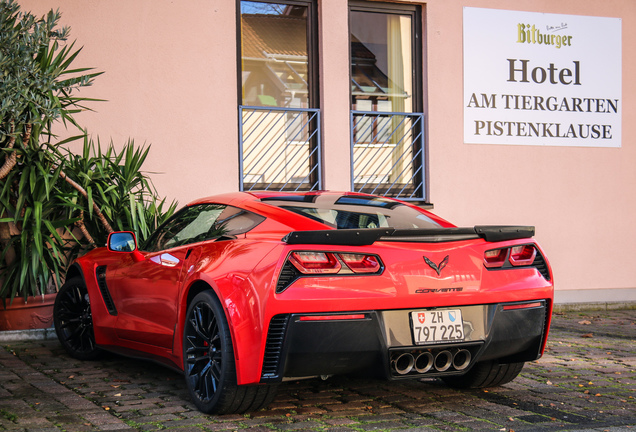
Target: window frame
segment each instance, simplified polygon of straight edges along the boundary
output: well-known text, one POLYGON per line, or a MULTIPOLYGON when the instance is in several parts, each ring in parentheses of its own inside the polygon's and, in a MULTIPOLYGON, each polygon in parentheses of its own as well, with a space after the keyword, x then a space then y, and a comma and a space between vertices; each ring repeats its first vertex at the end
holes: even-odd
MULTIPOLYGON (((424 4, 385 3, 357 0, 350 0, 348 9, 349 17, 349 94, 351 147, 351 191, 370 192, 356 186, 354 160, 355 124, 354 113, 369 113, 375 111, 369 111, 354 109, 352 82, 353 77, 352 62, 351 36, 352 32, 352 12, 360 12, 405 15, 411 16, 411 57, 412 67, 411 73, 413 100, 411 112, 407 113, 410 117, 417 116, 421 119, 415 131, 421 137, 413 148, 414 153, 420 153, 417 172, 412 180, 414 196, 405 196, 401 195, 403 189, 396 194, 385 193, 388 197, 393 197, 421 205, 425 205, 428 201, 429 191, 428 148, 428 131, 427 118, 423 109, 427 106, 425 94, 426 90, 425 81, 426 74, 424 59, 424 4), (420 193, 415 194, 419 189, 420 193)), ((371 193, 385 194, 381 192, 376 192, 377 186, 371 193)))
POLYGON ((322 189, 324 176, 322 155, 322 125, 320 113, 319 47, 319 33, 317 0, 236 0, 236 10, 237 24, 236 28, 237 52, 237 88, 239 139, 239 190, 269 190, 271 185, 273 190, 297 190, 303 185, 294 181, 292 177, 279 188, 281 184, 275 183, 273 187, 271 182, 245 182, 245 174, 243 142, 243 109, 267 112, 267 107, 256 107, 243 104, 243 64, 242 19, 241 6, 243 2, 252 1, 252 2, 301 6, 307 9, 306 25, 307 63, 307 108, 289 109, 282 107, 273 108, 268 112, 284 111, 289 112, 296 111, 309 117, 308 125, 311 132, 311 137, 308 141, 310 154, 308 161, 310 172, 308 179, 309 190, 322 189), (251 186, 246 189, 246 183, 251 186), (289 183, 290 188, 286 188, 289 183))

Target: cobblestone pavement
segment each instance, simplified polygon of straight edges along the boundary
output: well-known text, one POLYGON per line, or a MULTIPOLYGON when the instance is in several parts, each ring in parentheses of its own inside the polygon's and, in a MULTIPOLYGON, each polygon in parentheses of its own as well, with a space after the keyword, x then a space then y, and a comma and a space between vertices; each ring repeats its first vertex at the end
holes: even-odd
POLYGON ((404 429, 419 430, 572 431, 636 431, 636 310, 605 312, 568 312, 555 315, 547 352, 540 361, 528 363, 516 381, 502 387, 472 391, 459 391, 448 388, 436 380, 395 382, 343 378, 289 382, 280 387, 278 396, 268 409, 246 415, 212 416, 200 414, 189 400, 181 375, 152 363, 110 355, 98 361, 80 362, 69 358, 56 340, 5 343, 0 352, 0 430, 23 431, 47 431, 147 430, 174 429, 178 432, 235 430, 266 431, 363 431, 404 429))

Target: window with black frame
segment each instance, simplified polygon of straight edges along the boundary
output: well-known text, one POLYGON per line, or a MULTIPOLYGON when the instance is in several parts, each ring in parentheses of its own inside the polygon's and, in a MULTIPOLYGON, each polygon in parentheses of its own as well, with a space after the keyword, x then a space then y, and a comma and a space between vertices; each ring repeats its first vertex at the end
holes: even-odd
POLYGON ((424 117, 422 111, 421 12, 418 6, 387 4, 371 2, 351 2, 349 17, 350 32, 352 159, 352 190, 414 200, 425 200, 424 153, 424 117))
POLYGON ((315 2, 305 0, 275 1, 254 1, 242 0, 240 4, 240 93, 239 97, 241 169, 240 190, 311 190, 320 188, 320 113, 316 106, 317 97, 315 66, 316 62, 315 2))

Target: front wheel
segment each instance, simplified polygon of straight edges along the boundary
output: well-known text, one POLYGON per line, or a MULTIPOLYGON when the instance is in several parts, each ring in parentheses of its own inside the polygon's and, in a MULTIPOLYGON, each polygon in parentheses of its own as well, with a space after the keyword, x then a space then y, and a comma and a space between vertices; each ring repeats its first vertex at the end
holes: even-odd
POLYGON ((231 336, 225 315, 220 303, 211 291, 204 291, 195 296, 188 308, 184 327, 183 348, 184 370, 186 385, 193 401, 200 411, 210 414, 218 414, 241 413, 257 410, 269 404, 275 395, 275 387, 266 385, 252 386, 237 385, 236 368, 231 336))
POLYGON ((465 389, 472 388, 483 388, 499 386, 512 381, 518 376, 524 366, 524 362, 500 364, 495 360, 489 361, 476 363, 468 372, 460 376, 450 376, 442 377, 442 380, 448 385, 452 387, 465 389))
POLYGON ((91 360, 96 358, 101 354, 101 350, 96 346, 89 296, 85 283, 81 277, 75 277, 66 281, 57 294, 54 305, 54 325, 59 341, 70 356, 82 360, 91 360))

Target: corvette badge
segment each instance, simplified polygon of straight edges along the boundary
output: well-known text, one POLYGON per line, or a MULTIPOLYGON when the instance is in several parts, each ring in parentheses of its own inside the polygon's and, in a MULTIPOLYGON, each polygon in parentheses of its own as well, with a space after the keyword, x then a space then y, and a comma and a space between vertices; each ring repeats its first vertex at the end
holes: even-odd
POLYGON ((441 276, 441 272, 444 267, 448 264, 449 260, 449 256, 447 255, 439 264, 435 264, 435 263, 425 256, 423 256, 424 261, 434 270, 437 272, 438 276, 441 276))

